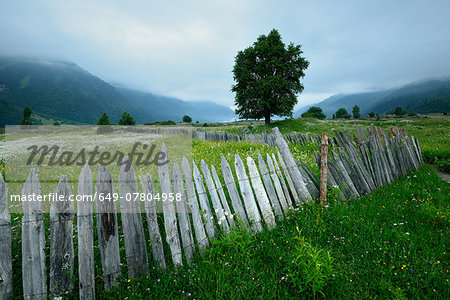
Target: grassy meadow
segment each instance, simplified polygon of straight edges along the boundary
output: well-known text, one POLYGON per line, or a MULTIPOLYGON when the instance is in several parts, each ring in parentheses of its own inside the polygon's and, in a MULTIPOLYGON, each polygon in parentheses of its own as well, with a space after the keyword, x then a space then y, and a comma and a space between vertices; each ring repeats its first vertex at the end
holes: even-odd
MULTIPOLYGON (((450 228, 450 186, 438 177, 434 166, 425 163, 420 169, 398 179, 392 184, 352 202, 341 201, 333 190, 329 190, 329 201, 326 207, 310 204, 297 208, 283 221, 278 220, 276 229, 266 230, 259 234, 251 234, 239 227, 226 236, 220 236, 202 256, 197 253, 193 266, 174 269, 168 256, 169 248, 165 249, 168 272, 157 272, 151 253, 151 244, 147 245, 151 272, 147 277, 130 280, 127 275, 123 234, 120 228, 121 259, 123 263, 120 284, 111 291, 104 291, 98 245, 94 247, 97 298, 146 299, 151 297, 162 298, 292 298, 332 298, 445 299, 450 297, 448 250, 450 246, 449 232, 450 228)), ((418 137, 424 156, 430 153, 428 162, 445 164, 450 148, 450 119, 446 116, 432 116, 425 118, 413 117, 363 121, 355 120, 344 121, 305 119, 279 121, 267 126, 255 123, 248 130, 252 132, 270 131, 276 125, 283 133, 294 132, 317 134, 327 132, 334 137, 333 129, 354 132, 356 124, 366 128, 371 124, 386 129, 390 126, 404 127, 410 135, 418 137)), ((192 158, 199 167, 202 158, 210 165, 214 165, 221 178, 220 157, 225 156, 234 172, 234 155, 239 154, 243 159, 248 156, 256 160, 260 153, 265 159, 266 154, 276 153, 276 149, 265 145, 232 142, 222 143, 193 140, 192 145, 192 158)), ((12 213, 14 293, 16 298, 21 298, 22 291, 21 270, 21 213, 12 213)), ((290 146, 294 156, 303 160, 314 172, 319 173, 312 154, 318 148, 316 144, 290 146)), ((207 127, 208 130, 239 132, 250 125, 207 127)), ((143 215, 145 233, 148 241, 147 221, 143 215)), ((45 226, 49 229, 49 219, 45 215, 45 226)), ((77 270, 74 270, 74 281, 77 286, 77 270)), ((47 241, 46 253, 50 254, 47 241)), ((5 164, 0 164, 3 172, 5 164)), ((94 230, 95 239, 98 233, 94 230)), ((76 290, 73 296, 78 297, 76 290)))

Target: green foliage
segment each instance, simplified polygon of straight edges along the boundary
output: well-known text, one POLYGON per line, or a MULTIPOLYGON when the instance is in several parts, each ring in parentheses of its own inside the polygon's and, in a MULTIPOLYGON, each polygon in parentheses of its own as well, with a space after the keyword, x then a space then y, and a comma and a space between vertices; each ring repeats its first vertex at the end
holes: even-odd
POLYGON ((208 127, 208 123, 205 122, 202 126, 203 127, 208 127))
POLYGON ((336 111, 335 116, 338 119, 344 118, 348 119, 352 117, 351 116, 347 111, 345 108, 340 108, 336 111))
POLYGON ((184 115, 182 119, 182 121, 186 123, 190 123, 192 122, 192 118, 190 116, 186 115, 184 115))
POLYGON ((333 113, 332 118, 333 120, 336 119, 336 115, 333 113))
POLYGON ((367 115, 372 118, 375 117, 375 113, 373 112, 371 112, 367 115))
POLYGON ((332 264, 334 260, 331 255, 330 252, 313 246, 312 244, 308 242, 297 226, 298 235, 294 237, 295 247, 293 252, 295 257, 287 267, 289 278, 297 289, 301 292, 309 291, 315 296, 318 292, 324 296, 325 296, 323 290, 327 282, 331 277, 333 270, 332 264))
POLYGON ((313 117, 311 118, 324 119, 326 118, 326 115, 323 113, 322 108, 315 106, 311 107, 306 111, 306 112, 301 115, 302 118, 313 117))
POLYGON ((397 106, 392 112, 392 114, 394 114, 398 116, 401 116, 406 115, 407 112, 404 110, 399 106, 397 106))
POLYGON ((55 126, 59 126, 62 124, 58 121, 56 121, 52 124, 55 126))
POLYGON ((122 116, 118 123, 120 125, 135 125, 136 123, 135 119, 128 113, 127 112, 123 112, 122 116))
POLYGON ((25 107, 23 111, 23 118, 19 124, 20 125, 33 125, 33 122, 31 120, 32 111, 29 107, 25 107))
POLYGON ((105 112, 104 112, 98 121, 96 125, 109 125, 111 124, 109 118, 108 114, 105 112))
POLYGON ((235 104, 237 108, 236 112, 241 118, 252 119, 259 119, 264 118, 266 124, 270 123, 270 119, 275 115, 282 116, 290 116, 294 107, 298 100, 296 95, 302 92, 304 88, 299 79, 304 77, 304 72, 310 63, 302 56, 301 46, 291 43, 286 47, 282 41, 280 35, 277 30, 273 29, 267 36, 263 35, 259 36, 256 42, 251 47, 239 52, 235 58, 235 64, 233 69, 234 79, 236 83, 232 87, 232 91, 236 93, 235 104))
POLYGON ((449 151, 445 151, 434 149, 428 149, 422 151, 422 156, 425 162, 435 165, 439 171, 447 173, 450 173, 450 153, 449 151))
POLYGON ((355 105, 352 110, 353 118, 356 119, 360 118, 361 114, 360 113, 360 109, 358 105, 355 105))

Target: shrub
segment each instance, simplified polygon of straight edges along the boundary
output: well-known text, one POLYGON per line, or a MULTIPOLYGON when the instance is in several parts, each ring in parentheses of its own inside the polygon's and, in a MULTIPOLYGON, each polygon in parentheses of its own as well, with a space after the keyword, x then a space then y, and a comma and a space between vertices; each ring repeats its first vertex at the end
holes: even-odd
POLYGON ((328 251, 315 247, 308 242, 307 242, 305 237, 301 235, 301 231, 297 227, 298 235, 293 239, 297 241, 294 251, 295 258, 288 267, 289 277, 292 282, 299 292, 310 291, 315 295, 318 293, 324 295, 322 291, 328 279, 329 279, 333 272, 332 264, 334 260, 328 251))
POLYGON ((368 116, 372 118, 375 117, 375 113, 373 112, 371 112, 367 115, 370 115, 368 116))
POLYGON ((322 108, 316 106, 312 106, 305 112, 300 116, 303 118, 311 117, 314 118, 321 119, 325 119, 326 117, 326 116, 323 112, 322 108))
POLYGON ((125 111, 122 115, 122 116, 118 123, 120 125, 135 125, 136 123, 135 119, 128 113, 126 112, 125 111))

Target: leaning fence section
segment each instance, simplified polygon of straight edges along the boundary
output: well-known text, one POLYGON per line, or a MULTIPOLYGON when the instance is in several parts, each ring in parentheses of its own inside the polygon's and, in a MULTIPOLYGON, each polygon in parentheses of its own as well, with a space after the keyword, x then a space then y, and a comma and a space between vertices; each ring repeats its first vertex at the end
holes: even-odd
MULTIPOLYGON (((76 213, 69 196, 73 194, 66 176, 61 176, 55 191, 64 196, 62 201, 52 202, 50 212, 50 242, 46 241, 43 209, 40 202, 23 202, 21 247, 22 255, 22 290, 24 299, 42 299, 72 296, 77 288, 80 299, 95 299, 95 278, 102 275, 105 289, 110 289, 116 285, 122 272, 121 264, 126 264, 129 279, 148 274, 152 264, 163 272, 169 263, 177 268, 185 265, 190 266, 195 252, 203 253, 220 232, 225 234, 240 224, 255 232, 275 228, 286 216, 292 208, 319 199, 320 180, 304 162, 294 157, 289 149, 290 140, 274 128, 270 138, 278 148, 277 152, 265 158, 259 155, 257 161, 235 155, 234 161, 229 162, 223 156, 215 167, 202 160, 199 165, 184 158, 181 164, 159 166, 161 193, 180 195, 173 201, 165 201, 162 205, 162 219, 157 219, 156 201, 145 201, 143 212, 138 199, 120 202, 120 219, 114 201, 114 181, 108 169, 103 166, 99 167, 94 185, 91 171, 88 165, 83 168, 79 176, 78 195, 96 195, 92 202, 86 201, 78 203, 76 213), (100 248, 101 274, 95 274, 94 267, 95 260, 94 247, 100 248), (125 257, 120 257, 119 234, 124 235, 125 257), (49 244, 50 266, 46 266, 46 248, 49 244), (75 219, 79 238, 74 239, 74 223, 75 219), (78 271, 77 281, 72 281, 75 267, 78 271), (147 227, 150 241, 146 241, 144 223, 147 227), (94 241, 95 219, 98 239, 94 241), (78 250, 78 260, 74 258, 75 246, 78 250)), ((407 135, 406 131, 391 129, 388 133, 373 126, 365 133, 360 127, 353 137, 347 133, 337 133, 326 160, 328 186, 336 190, 341 199, 355 199, 374 190, 419 167, 423 163, 418 140, 407 135)), ((11 218, 8 209, 8 194, 7 185, 0 174, 0 290, 0 299, 12 299, 13 293, 11 240, 11 218)), ((138 181, 132 168, 121 168, 118 179, 120 196, 126 199, 126 193, 136 193, 140 182, 144 194, 151 195, 155 193, 153 178, 147 174, 138 181)), ((23 195, 41 194, 41 188, 37 171, 32 168, 22 191, 23 195)), ((321 165, 321 155, 316 153, 317 165, 321 165)))

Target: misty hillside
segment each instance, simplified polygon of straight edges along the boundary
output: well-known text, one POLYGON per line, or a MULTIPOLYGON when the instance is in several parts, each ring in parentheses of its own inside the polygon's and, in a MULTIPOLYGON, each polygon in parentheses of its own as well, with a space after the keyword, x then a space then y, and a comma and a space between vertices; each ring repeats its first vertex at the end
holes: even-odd
POLYGON ((339 108, 343 107, 350 113, 354 105, 359 105, 362 115, 366 115, 370 112, 384 114, 392 112, 396 106, 400 106, 409 113, 441 113, 450 111, 450 79, 445 80, 431 80, 407 85, 387 90, 363 93, 335 95, 315 104, 301 108, 294 112, 294 116, 298 117, 311 106, 318 106, 322 108, 327 117, 331 117, 339 108))
POLYGON ((117 123, 124 110, 134 116, 139 125, 147 122, 168 120, 181 121, 183 115, 188 114, 196 121, 205 122, 231 120, 234 116, 234 112, 227 107, 210 102, 187 102, 169 97, 157 96, 153 94, 116 88, 71 62, 57 61, 18 57, 0 57, 0 127, 9 124, 18 124, 22 117, 23 107, 28 106, 32 109, 34 118, 43 118, 71 123, 78 123, 95 124, 103 112, 107 112, 112 123, 117 123))

